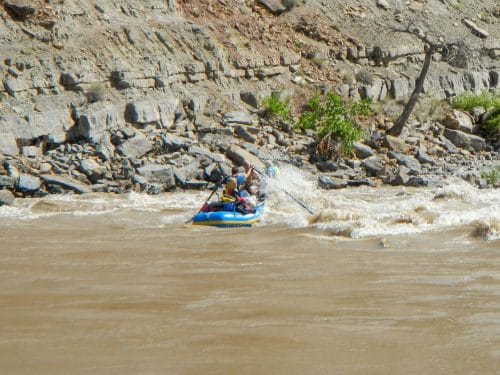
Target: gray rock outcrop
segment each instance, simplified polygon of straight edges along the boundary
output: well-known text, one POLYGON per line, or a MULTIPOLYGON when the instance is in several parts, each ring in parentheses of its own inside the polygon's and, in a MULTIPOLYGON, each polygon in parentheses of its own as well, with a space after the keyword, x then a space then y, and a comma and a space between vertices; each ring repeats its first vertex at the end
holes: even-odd
POLYGON ((486 143, 484 139, 478 136, 465 133, 459 130, 445 129, 443 135, 452 142, 455 146, 475 152, 481 151, 486 148, 486 143))
POLYGON ((10 206, 14 204, 15 200, 13 193, 8 190, 0 190, 0 206, 5 205, 10 206))
MULTIPOLYGON (((92 191, 90 187, 86 185, 81 183, 74 179, 70 177, 65 177, 53 175, 41 175, 40 177, 44 184, 48 186, 50 191, 51 187, 55 186, 67 190, 82 194, 87 193, 91 193, 92 191)), ((58 189, 56 192, 60 192, 58 189)))
POLYGON ((117 151, 124 156, 128 158, 140 158, 153 149, 153 145, 149 141, 146 136, 138 132, 135 136, 125 141, 119 146, 117 147, 117 151))
POLYGON ((0 133, 0 155, 11 156, 18 155, 19 151, 16 140, 13 134, 11 133, 0 133))

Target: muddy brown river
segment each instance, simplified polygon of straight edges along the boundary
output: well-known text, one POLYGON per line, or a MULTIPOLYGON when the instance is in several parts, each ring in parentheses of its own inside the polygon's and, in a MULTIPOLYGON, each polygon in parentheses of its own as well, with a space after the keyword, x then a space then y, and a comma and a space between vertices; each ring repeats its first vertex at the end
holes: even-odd
POLYGON ((14 207, 0 207, 0 372, 6 374, 500 374, 500 195, 496 190, 478 190, 461 184, 438 189, 349 189, 338 192, 319 192, 295 178, 292 193, 319 213, 312 216, 277 191, 270 193, 263 222, 254 228, 224 229, 192 226, 184 222, 195 212, 208 192, 167 194, 154 197, 132 194, 125 196, 104 195, 64 196, 19 200, 14 207))

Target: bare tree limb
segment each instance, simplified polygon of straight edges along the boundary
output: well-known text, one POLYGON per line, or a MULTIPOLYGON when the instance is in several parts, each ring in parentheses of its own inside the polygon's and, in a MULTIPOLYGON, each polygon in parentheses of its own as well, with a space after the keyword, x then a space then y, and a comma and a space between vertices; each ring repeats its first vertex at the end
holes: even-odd
POLYGON ((443 43, 442 41, 436 42, 431 39, 420 26, 411 28, 409 25, 404 28, 392 28, 393 31, 397 32, 410 33, 425 43, 426 47, 425 58, 419 76, 416 80, 414 89, 401 114, 393 126, 389 129, 387 133, 394 136, 398 136, 401 134, 402 130, 412 113, 415 107, 418 102, 432 61, 432 57, 435 52, 439 52, 449 61, 456 58, 458 52, 465 53, 467 49, 463 43, 457 42, 443 43))

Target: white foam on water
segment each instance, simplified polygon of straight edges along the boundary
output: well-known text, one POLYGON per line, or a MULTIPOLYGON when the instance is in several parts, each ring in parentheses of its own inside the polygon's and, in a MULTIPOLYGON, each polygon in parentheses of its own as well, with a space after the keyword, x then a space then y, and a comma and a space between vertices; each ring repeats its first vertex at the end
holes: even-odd
MULTIPOLYGON (((450 184, 442 188, 362 187, 327 191, 318 189, 315 180, 309 180, 301 170, 288 166, 283 168, 278 176, 267 179, 267 194, 265 214, 260 225, 281 224, 296 228, 312 226, 318 230, 318 236, 331 236, 349 238, 413 234, 436 231, 452 230, 458 227, 470 226, 477 229, 475 234, 489 240, 500 240, 500 191, 496 189, 477 189, 464 182, 450 184), (307 210, 312 210, 316 214, 310 214, 307 210)), ((33 199, 17 199, 14 206, 0 206, 0 220, 30 220, 61 215, 86 216, 108 216, 122 222, 141 220, 145 226, 183 224, 196 213, 211 192, 205 191, 166 193, 154 196, 135 193, 121 195, 105 194, 71 195, 57 195, 33 199)))
POLYGON ((266 222, 280 221, 294 227, 312 225, 324 235, 358 238, 378 236, 414 234, 435 231, 451 230, 457 227, 474 225, 489 240, 498 239, 500 216, 500 192, 494 189, 480 190, 464 182, 455 182, 441 188, 425 188, 383 187, 376 188, 364 187, 327 191, 318 189, 315 183, 307 180, 299 169, 286 167, 277 178, 269 180, 268 198, 266 202, 268 209, 266 222), (315 211, 316 215, 311 215, 299 204, 293 198, 315 211), (292 198, 283 192, 291 193, 292 198))

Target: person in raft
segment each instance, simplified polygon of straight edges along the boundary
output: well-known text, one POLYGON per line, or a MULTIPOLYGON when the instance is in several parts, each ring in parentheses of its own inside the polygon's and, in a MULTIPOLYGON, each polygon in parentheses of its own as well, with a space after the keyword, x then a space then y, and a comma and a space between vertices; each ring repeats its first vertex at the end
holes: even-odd
POLYGON ((246 159, 243 163, 243 165, 245 172, 245 190, 250 194, 254 196, 258 196, 260 186, 262 181, 262 177, 258 171, 253 167, 251 165, 246 159))
POLYGON ((230 177, 226 179, 225 188, 223 193, 222 200, 234 204, 234 209, 239 212, 243 214, 251 213, 255 212, 255 207, 248 198, 248 194, 243 190, 239 190, 238 187, 237 178, 233 177, 230 177))
POLYGON ((231 176, 225 176, 222 181, 222 184, 226 184, 229 178, 235 178, 236 180, 237 186, 237 190, 240 190, 244 188, 245 182, 245 175, 241 169, 240 167, 232 167, 231 174, 231 176))

